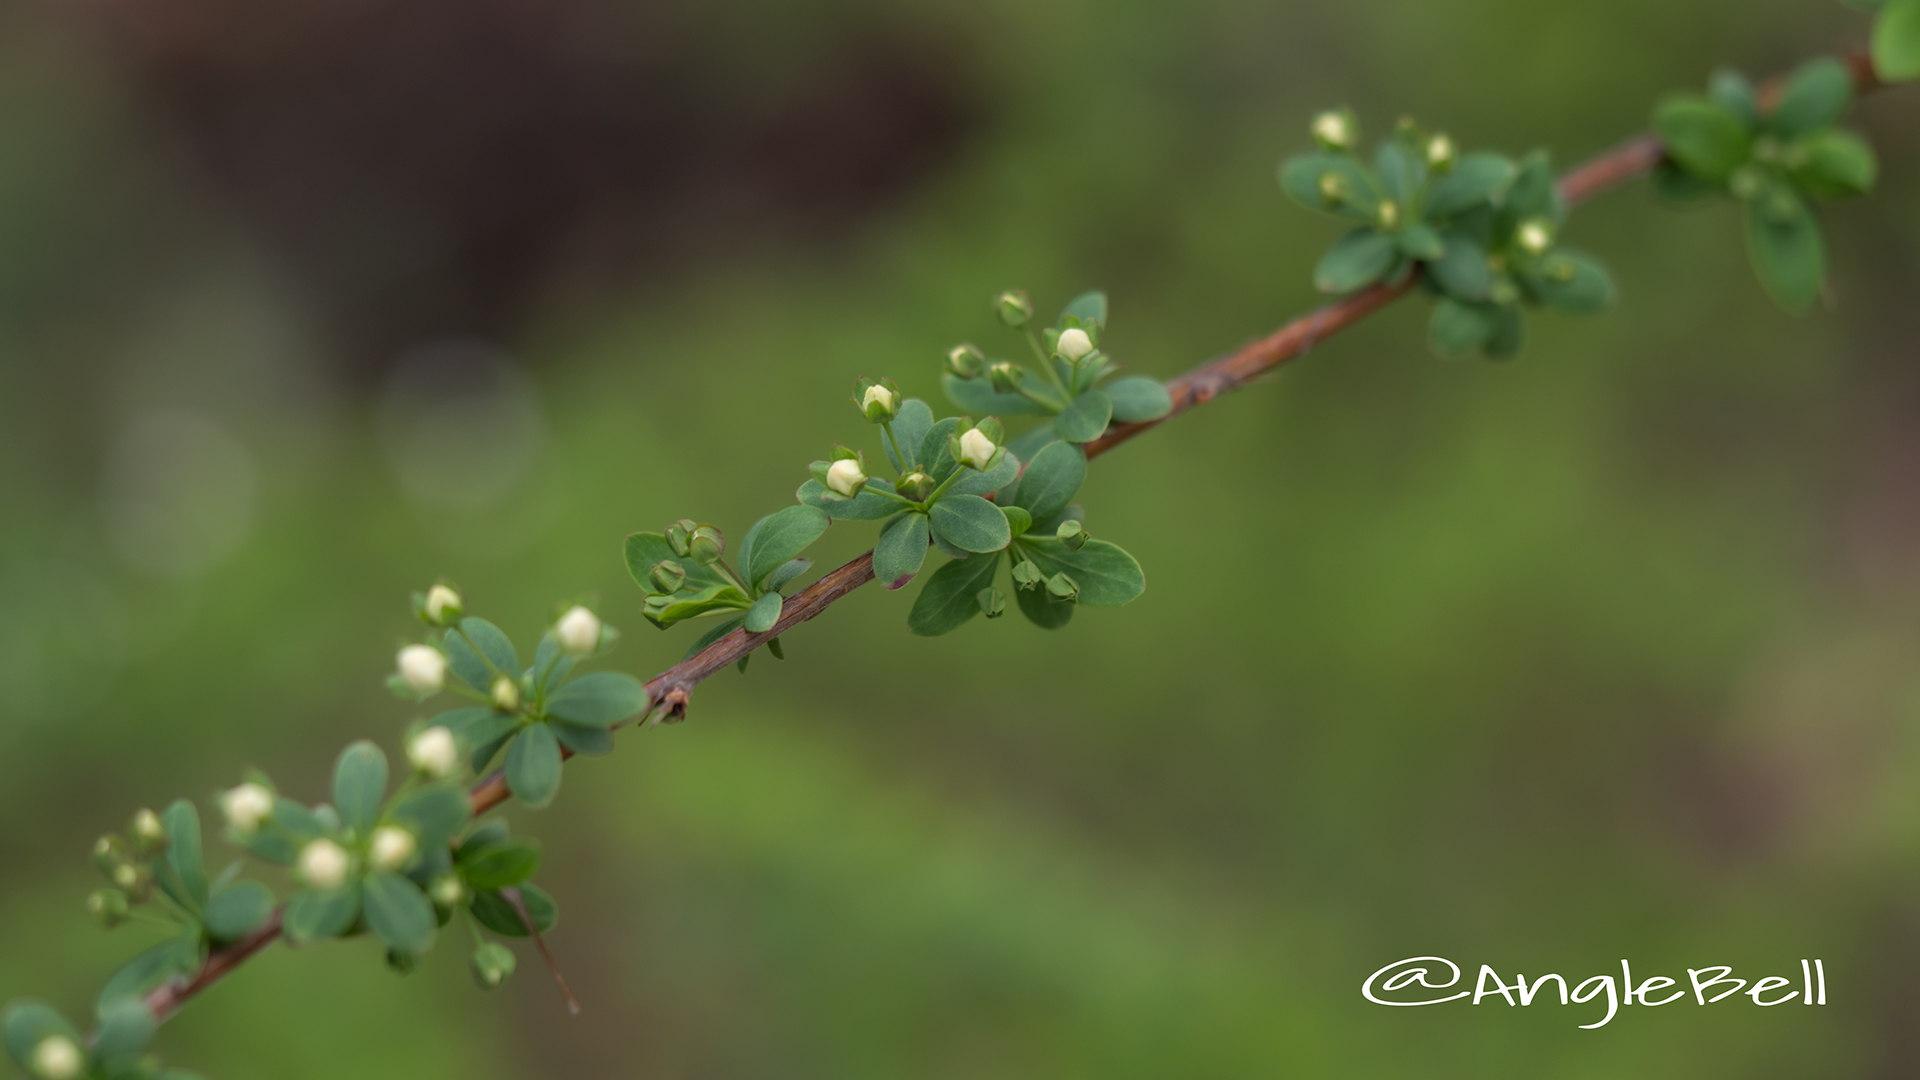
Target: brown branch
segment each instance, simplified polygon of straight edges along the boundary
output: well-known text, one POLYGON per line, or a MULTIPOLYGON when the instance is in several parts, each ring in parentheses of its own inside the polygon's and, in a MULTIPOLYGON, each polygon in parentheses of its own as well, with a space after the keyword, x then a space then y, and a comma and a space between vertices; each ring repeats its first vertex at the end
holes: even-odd
MULTIPOLYGON (((1238 388, 1287 361, 1306 355, 1315 345, 1411 292, 1413 282, 1376 285, 1289 322, 1269 335, 1168 382, 1174 406, 1170 413, 1156 420, 1115 425, 1084 447, 1089 460, 1149 429, 1238 388)), ((816 616, 837 600, 874 579, 871 550, 846 563, 786 600, 779 618, 772 629, 756 635, 737 628, 646 682, 649 711, 671 721, 683 718, 691 692, 701 681, 746 657, 770 639, 816 616)), ((1564 201, 1573 206, 1650 172, 1663 159, 1664 149, 1655 134, 1642 133, 1563 174, 1558 184, 1564 201)), ((283 908, 268 923, 239 941, 214 951, 191 978, 162 985, 146 995, 146 1004, 162 1022, 183 1004, 279 937, 283 908)), ((496 769, 469 789, 473 817, 477 817, 505 802, 511 794, 501 770, 496 769)), ((1860 95, 1883 88, 1866 54, 1852 53, 1843 57, 1860 95)), ((1775 106, 1785 79, 1774 78, 1759 89, 1763 109, 1775 106)), ((563 760, 574 755, 563 748, 563 760)))

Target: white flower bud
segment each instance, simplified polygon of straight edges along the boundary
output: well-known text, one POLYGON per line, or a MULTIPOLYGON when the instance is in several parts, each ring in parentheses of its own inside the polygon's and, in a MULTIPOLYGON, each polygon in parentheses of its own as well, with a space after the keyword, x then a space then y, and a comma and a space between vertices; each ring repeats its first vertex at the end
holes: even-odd
POLYGON ((377 827, 372 836, 369 854, 370 860, 376 869, 399 872, 409 862, 418 850, 417 838, 406 829, 394 826, 377 827))
POLYGON ((889 414, 894 412, 897 399, 897 395, 882 385, 876 384, 867 388, 861 404, 864 411, 878 403, 881 410, 889 414))
POLYGON ((1552 244, 1552 233, 1549 225, 1544 220, 1532 219, 1521 224, 1516 234, 1516 243, 1526 252, 1536 255, 1544 253, 1552 244))
POLYGON ((406 749, 408 760, 415 770, 437 780, 446 779, 454 774, 459 765, 459 750, 453 733, 445 726, 433 726, 420 731, 409 740, 406 749))
POLYGON ((457 875, 449 874, 433 880, 429 892, 432 900, 441 906, 450 908, 457 907, 466 899, 465 887, 457 875))
POLYGON ((590 609, 576 604, 565 612, 556 625, 556 635, 562 647, 572 654, 588 654, 598 648, 602 629, 601 620, 590 609))
POLYGON ((827 486, 837 494, 850 498, 857 494, 868 479, 858 460, 851 458, 843 458, 832 463, 827 470, 827 486))
POLYGON ((1058 353, 1070 363, 1076 364, 1093 351, 1093 344, 1088 334, 1077 326, 1065 330, 1060 334, 1056 349, 1058 353))
POLYGON ((461 596, 453 589, 443 584, 436 584, 428 591, 424 606, 429 620, 437 624, 443 624, 451 617, 456 617, 464 610, 461 596))
POLYGON ((397 655, 397 665, 400 676, 410 689, 421 695, 432 695, 444 688, 447 663, 445 656, 432 646, 421 644, 416 644, 403 647, 397 655))
POLYGON ((124 863, 114 868, 110 879, 122 889, 131 890, 139 886, 141 881, 141 875, 139 869, 131 863, 124 863))
MULTIPOLYGON (((998 449, 993 440, 976 427, 970 429, 960 437, 959 443, 963 460, 974 468, 985 471, 998 449)), ((1063 343, 1066 336, 1062 334, 1063 343)))
POLYGON ((261 784, 248 782, 226 791, 219 798, 221 809, 228 823, 236 832, 244 835, 254 833, 260 824, 272 815, 275 801, 272 792, 261 784))
POLYGON ((1313 121, 1311 131, 1314 139, 1329 149, 1350 149, 1355 141, 1355 135, 1351 121, 1343 111, 1328 111, 1320 114, 1313 121))
POLYGON ((296 872, 301 881, 309 887, 323 891, 329 891, 340 888, 346 884, 350 866, 349 853, 335 841, 323 838, 310 842, 300 851, 296 865, 296 872))
POLYGON ((33 1051, 30 1069, 33 1075, 41 1080, 73 1080, 81 1075, 84 1064, 84 1058, 79 1048, 72 1039, 62 1035, 53 1035, 42 1040, 33 1051))
POLYGON ((148 808, 143 808, 134 815, 130 829, 131 836, 137 844, 149 847, 156 846, 168 839, 163 824, 157 813, 148 808))
POLYGON ((490 688, 492 705, 497 711, 508 712, 515 710, 520 704, 520 689, 518 683, 511 677, 504 674, 496 677, 490 688))

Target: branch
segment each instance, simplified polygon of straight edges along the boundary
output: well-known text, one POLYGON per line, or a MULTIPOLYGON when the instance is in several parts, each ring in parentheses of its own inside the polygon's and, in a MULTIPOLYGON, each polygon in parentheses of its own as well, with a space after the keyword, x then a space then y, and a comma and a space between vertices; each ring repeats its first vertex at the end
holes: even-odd
MULTIPOLYGON (((1413 279, 1397 285, 1378 284, 1291 321, 1268 336, 1192 370, 1166 384, 1174 405, 1167 415, 1155 420, 1114 425, 1084 448, 1089 460, 1160 424, 1237 389, 1283 363, 1308 354, 1321 340, 1354 324, 1413 291, 1413 279)), ((742 659, 770 640, 819 615, 832 603, 874 579, 871 550, 827 574, 785 601, 774 627, 759 634, 736 629, 646 682, 648 710, 670 722, 683 718, 692 690, 705 679, 742 659)), ((1658 137, 1644 132, 1563 174, 1558 185, 1562 197, 1570 207, 1649 173, 1665 156, 1658 137)), ((165 1021, 183 1005, 279 937, 283 912, 277 910, 268 922, 238 942, 213 951, 192 978, 163 985, 146 994, 145 1002, 158 1021, 165 1021)), ((502 771, 496 769, 469 789, 472 816, 479 817, 511 797, 502 771)), ((1854 52, 1843 57, 1860 95, 1883 88, 1867 55, 1854 52)), ((1773 105, 1785 81, 1777 77, 1759 88, 1763 106, 1773 105)), ((563 759, 573 757, 572 750, 563 750, 563 759)))

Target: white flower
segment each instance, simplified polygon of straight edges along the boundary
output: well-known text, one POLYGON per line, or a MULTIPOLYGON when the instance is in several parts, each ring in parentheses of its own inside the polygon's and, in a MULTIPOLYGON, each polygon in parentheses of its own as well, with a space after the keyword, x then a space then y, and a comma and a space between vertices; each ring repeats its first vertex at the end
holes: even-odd
POLYGON ((373 832, 369 854, 371 862, 377 869, 389 871, 400 871, 415 854, 418 848, 417 838, 406 829, 394 826, 381 826, 373 832))
POLYGON ((871 409, 877 402, 883 412, 890 414, 894 412, 897 398, 896 394, 882 385, 876 384, 871 386, 866 390, 861 404, 863 411, 871 409))
POLYGON ((1346 115, 1340 112, 1328 111, 1318 115, 1312 123, 1312 133, 1315 139, 1330 148, 1350 148, 1354 137, 1351 125, 1346 115))
POLYGON ((1077 326, 1061 332, 1056 347, 1058 353, 1070 363, 1077 363, 1093 351, 1093 344, 1088 334, 1077 326))
POLYGON ((441 623, 445 621, 450 610, 456 617, 463 609, 462 597, 453 589, 443 584, 436 584, 428 591, 425 601, 425 612, 433 623, 441 623))
POLYGON ((333 840, 322 838, 308 843, 299 853, 296 869, 298 877, 308 886, 323 891, 337 889, 345 885, 350 867, 350 858, 346 850, 333 840))
POLYGON ((492 705, 497 711, 510 712, 517 708, 520 702, 520 687, 510 676, 504 674, 496 677, 490 688, 492 705))
POLYGON ((80 1050, 73 1040, 63 1035, 53 1035, 42 1040, 32 1054, 31 1073, 43 1080, 73 1080, 81 1075, 84 1061, 80 1050))
POLYGON ((407 757, 414 769, 434 779, 447 779, 458 769, 459 752, 453 733, 443 725, 425 728, 410 739, 406 748, 407 757))
POLYGON ((432 695, 444 688, 447 663, 445 656, 432 646, 421 644, 407 645, 398 652, 396 661, 399 673, 409 688, 420 695, 432 695))
POLYGON ((275 801, 272 792, 261 784, 249 782, 223 792, 219 800, 222 811, 229 825, 239 834, 250 834, 256 831, 260 823, 272 815, 275 801))
POLYGON ((1544 222, 1534 218, 1522 224, 1517 231, 1516 238, 1518 245, 1528 253, 1537 255, 1545 252, 1552 243, 1552 235, 1549 226, 1544 222))
POLYGON ((584 654, 593 652, 599 645, 602 627, 600 619, 589 609, 580 605, 575 605, 566 611, 556 624, 556 635, 563 648, 572 653, 584 654))
MULTIPOLYGON (((992 439, 976 427, 970 429, 960 437, 959 443, 963 460, 974 468, 980 470, 985 470, 998 449, 992 439)), ((1068 333, 1076 333, 1079 331, 1068 331, 1068 333)), ((1062 334, 1063 341, 1067 335, 1062 334)))
POLYGON ((836 493, 850 498, 856 495, 868 479, 858 460, 849 458, 834 461, 827 471, 827 486, 836 493))

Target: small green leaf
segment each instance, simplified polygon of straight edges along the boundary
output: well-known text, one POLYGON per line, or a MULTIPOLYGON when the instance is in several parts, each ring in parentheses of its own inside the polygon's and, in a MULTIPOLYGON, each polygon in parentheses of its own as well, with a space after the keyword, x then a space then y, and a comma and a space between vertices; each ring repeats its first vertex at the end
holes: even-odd
POLYGON ((1739 72, 1729 68, 1720 68, 1710 78, 1708 96, 1713 101, 1738 117, 1744 125, 1750 128, 1758 126, 1760 119, 1758 99, 1751 82, 1739 72))
POLYGON ((1598 314, 1615 303, 1616 291, 1612 277, 1597 260, 1583 254, 1562 248, 1554 251, 1541 271, 1528 276, 1528 285, 1541 301, 1562 311, 1573 314, 1598 314))
POLYGON ((422 850, 432 850, 446 846, 460 831, 470 818, 471 808, 467 793, 462 789, 448 785, 424 788, 409 795, 394 808, 393 818, 403 822, 415 835, 422 850))
POLYGON ((1434 351, 1444 357, 1462 357, 1474 354, 1482 349, 1494 331, 1493 305, 1479 302, 1468 302, 1449 297, 1443 297, 1434 305, 1429 324, 1429 342, 1434 351))
POLYGON ((499 628, 484 619, 470 616, 459 621, 457 632, 446 633, 444 640, 450 666, 457 677, 474 689, 484 693, 489 692, 495 675, 502 674, 518 677, 521 668, 511 642, 499 628))
POLYGON ((548 724, 533 724, 523 729, 508 746, 505 764, 505 778, 512 793, 531 808, 540 809, 550 804, 556 796, 560 786, 562 771, 562 756, 556 735, 548 724))
POLYGON ((550 630, 543 634, 536 651, 531 670, 538 679, 538 690, 543 692, 563 683, 578 659, 576 655, 563 652, 555 634, 550 630))
POLYGON ((762 633, 771 629, 779 619, 782 606, 782 597, 778 594, 771 591, 760 596, 746 614, 744 624, 749 633, 762 633))
POLYGON ((1462 155, 1450 172, 1431 183, 1426 196, 1426 217, 1430 220, 1445 218, 1494 200, 1514 179, 1516 172, 1514 163, 1502 155, 1486 152, 1475 152, 1462 155))
POLYGON ((804 574, 812 565, 811 559, 797 558, 784 564, 767 577, 764 587, 769 591, 778 591, 794 579, 804 574))
MULTIPOLYGON (((498 891, 482 891, 475 894, 469 908, 480 923, 488 929, 504 936, 523 938, 529 936, 525 925, 516 909, 498 891)), ((549 933, 557 924, 557 905, 549 894, 531 882, 522 882, 517 887, 524 907, 540 933, 549 933)))
POLYGON ((1408 226, 1400 235, 1399 243, 1401 251, 1410 258, 1429 260, 1440 258, 1445 250, 1445 243, 1440 234, 1428 225, 1416 223, 1408 226))
POLYGON ((916 511, 908 511, 890 520, 884 525, 874 548, 873 559, 875 577, 888 590, 901 588, 919 572, 929 549, 929 523, 927 515, 916 511))
POLYGON ((948 494, 932 506, 928 515, 931 529, 949 543, 964 551, 981 553, 998 551, 1006 547, 1012 537, 1005 517, 994 504, 978 496, 948 494))
POLYGON ((1030 559, 1049 576, 1065 571, 1080 586, 1079 603, 1088 606, 1121 606, 1140 596, 1145 589, 1144 575, 1137 561, 1123 549, 1108 541, 1091 540, 1075 552, 1057 539, 1029 534, 1020 541, 1020 553, 1030 559))
MULTIPOLYGON (((934 422, 934 413, 925 400, 910 398, 903 403, 900 410, 891 423, 893 435, 902 450, 911 453, 915 451, 934 422)), ((902 461, 894 452, 893 440, 888 440, 883 436, 881 440, 887 457, 897 472, 905 472, 910 463, 902 461)))
POLYGON ((1664 159, 1654 166, 1652 177, 1654 188, 1663 196, 1678 201, 1694 201, 1718 195, 1726 190, 1725 180, 1708 179, 1690 172, 1671 159, 1664 159))
MULTIPOLYGON (((139 1054, 146 1046, 155 1031, 157 1022, 153 1014, 142 1001, 132 998, 123 998, 100 1010, 100 1021, 93 1049, 98 1057, 112 1061, 123 1059, 139 1054)), ((128 1075, 124 1070, 113 1070, 116 1076, 128 1075)))
POLYGON ((1017 537, 1029 531, 1032 525, 1032 517, 1027 511, 1015 505, 999 506, 1002 514, 1007 518, 1010 530, 1013 536, 1017 537))
POLYGON ((693 644, 683 658, 683 660, 691 657, 743 624, 745 616, 737 616, 721 622, 700 636, 693 644))
POLYGON ((363 903, 368 926, 389 948, 411 955, 420 955, 432 945, 437 927, 437 919, 432 903, 417 885, 403 876, 387 871, 375 871, 365 879, 363 903))
POLYGON ((1397 202, 1403 212, 1409 210, 1415 195, 1425 185, 1426 169, 1424 158, 1396 139, 1388 139, 1376 149, 1374 165, 1384 195, 1397 202))
POLYGON ((1493 330, 1484 347, 1484 352, 1489 358, 1503 359, 1516 355, 1524 343, 1524 320, 1519 304, 1499 304, 1492 307, 1493 330))
POLYGON ((565 748, 577 754, 596 757, 611 753, 614 747, 614 734, 611 728, 600 725, 574 723, 556 718, 549 723, 557 739, 565 748))
POLYGON ((1819 224, 1798 196, 1776 187, 1744 204, 1745 230, 1750 261, 1764 288, 1782 308, 1794 313, 1806 311, 1818 297, 1825 278, 1825 247, 1819 224))
POLYGON ((171 975, 186 974, 198 969, 204 953, 199 931, 195 929, 178 937, 157 944, 135 956, 114 973, 98 995, 97 1008, 102 1011, 121 999, 142 995, 171 975))
POLYGON ((909 614, 908 625, 911 632, 921 636, 936 636, 945 634, 959 627, 981 612, 976 596, 980 589, 990 586, 999 563, 999 555, 977 555, 967 558, 950 561, 929 575, 909 614))
POLYGON ((1463 300, 1484 300, 1490 292, 1492 280, 1485 250, 1465 237, 1451 232, 1445 239, 1445 247, 1441 256, 1427 263, 1427 274, 1445 293, 1463 300))
POLYGON ((1790 177, 1809 196, 1828 199, 1862 195, 1871 189, 1877 177, 1877 158, 1871 146, 1862 138, 1850 132, 1828 130, 1813 133, 1799 141, 1789 152, 1790 177))
POLYGON ((695 592, 682 591, 660 612, 647 612, 645 616, 658 625, 664 627, 719 611, 742 609, 750 606, 750 600, 737 588, 729 584, 710 585, 695 592))
POLYGON ((1173 403, 1166 385, 1155 379, 1143 376, 1132 376, 1118 379, 1104 385, 1102 389, 1111 401, 1113 420, 1123 422, 1138 422, 1159 419, 1172 411, 1173 403))
POLYGON ((1669 156, 1694 175, 1713 181, 1724 181, 1731 171, 1748 159, 1751 135, 1739 117, 1720 104, 1698 96, 1681 95, 1670 97, 1661 103, 1654 116, 1654 126, 1669 156))
POLYGON ((364 835, 377 820, 384 799, 389 777, 388 763, 384 752, 370 741, 362 740, 349 745, 337 759, 332 786, 333 804, 346 827, 364 835))
POLYGON ((749 585, 758 588, 771 573, 800 554, 826 531, 830 524, 829 515, 818 508, 802 505, 784 508, 760 520, 754 527, 754 542, 750 549, 743 545, 740 554, 740 564, 749 585))
POLYGON ((1358 161, 1346 154, 1316 153, 1293 157, 1282 163, 1279 170, 1279 183, 1288 196, 1307 208, 1364 221, 1374 221, 1378 211, 1379 197, 1372 179, 1358 161), (1336 176, 1334 183, 1342 197, 1330 199, 1322 186, 1323 177, 1336 176))
POLYGON ((1050 630, 1063 628, 1069 623, 1077 604, 1053 600, 1043 586, 1031 589, 1014 589, 1016 605, 1028 620, 1041 628, 1050 630))
POLYGON ((1873 28, 1871 50, 1875 70, 1880 79, 1890 83, 1910 80, 1920 76, 1920 0, 1894 0, 1884 7, 1873 28))
POLYGON ((986 471, 968 470, 948 488, 948 494, 968 494, 985 495, 998 490, 1016 479, 1019 474, 1021 459, 1009 450, 994 467, 986 471))
POLYGON ((213 895, 206 909, 205 926, 210 936, 216 941, 227 942, 238 940, 264 924, 271 915, 275 899, 271 890, 264 884, 254 881, 240 881, 213 895))
MULTIPOLYGON (((935 481, 943 481, 957 464, 951 453, 950 440, 958 431, 959 417, 949 417, 936 421, 923 438, 919 452, 922 466, 935 481)), ((898 511, 899 505, 894 503, 894 509, 898 511)))
POLYGON ((1852 78, 1845 64, 1833 57, 1819 57, 1802 65, 1788 79, 1777 106, 1767 120, 1768 126, 1784 135, 1797 135, 1828 127, 1843 117, 1853 97, 1852 78))
POLYGON ((1063 324, 1068 317, 1076 317, 1084 323, 1090 321, 1100 323, 1104 328, 1108 323, 1108 298, 1104 291, 1092 290, 1081 294, 1068 303, 1062 311, 1058 322, 1063 324))
POLYGON ((1069 503, 1084 481, 1087 471, 1087 461, 1083 450, 1076 444, 1065 442, 1046 444, 1033 458, 1019 484, 1015 504, 1028 511, 1036 520, 1045 519, 1069 503))
POLYGON ((58 1036, 72 1040, 77 1049, 84 1049, 84 1040, 63 1015, 45 1003, 34 1001, 19 1001, 8 1005, 4 1020, 4 1038, 9 1054, 23 1070, 29 1070, 36 1050, 46 1038, 58 1036))
POLYGON ((1369 228, 1361 228, 1348 233, 1324 255, 1315 270, 1315 285, 1320 291, 1328 293, 1344 293, 1358 290, 1379 281, 1393 266, 1398 255, 1397 239, 1393 234, 1377 232, 1369 228))
POLYGON ((1097 438, 1106 430, 1112 414, 1112 401, 1102 390, 1091 390, 1082 394, 1065 410, 1053 420, 1054 431, 1066 442, 1083 443, 1097 438))
POLYGON ((810 479, 803 483, 796 492, 796 498, 801 504, 822 509, 834 520, 882 520, 900 510, 901 503, 877 493, 876 489, 892 492, 892 485, 883 479, 872 478, 861 492, 852 499, 830 499, 828 490, 816 480, 810 479))
POLYGON ((583 676, 567 684, 549 698, 545 709, 550 715, 576 723, 606 726, 625 720, 641 712, 647 705, 647 695, 644 685, 631 674, 613 672, 598 672, 583 676))
POLYGON ((189 909, 196 912, 204 908, 208 900, 208 885, 204 863, 201 828, 196 808, 190 801, 182 799, 170 805, 164 815, 163 821, 169 844, 165 859, 187 895, 189 909))
POLYGON ((291 942, 298 944, 344 935, 353 927, 361 913, 361 883, 357 880, 340 889, 325 892, 309 889, 298 890, 288 904, 283 919, 283 934, 291 942))
POLYGON ((477 890, 490 890, 517 884, 533 876, 538 870, 541 860, 541 848, 537 842, 529 839, 501 840, 478 850, 469 858, 466 845, 462 847, 458 862, 463 880, 477 890))
POLYGON ((685 589, 696 592, 712 587, 730 585, 728 581, 715 566, 704 566, 676 555, 661 533, 634 533, 625 538, 624 556, 630 575, 643 591, 653 592, 649 577, 652 566, 659 562, 671 560, 680 562, 686 575, 685 589))
POLYGON ((1541 217, 1557 224, 1565 218, 1565 208, 1548 155, 1543 151, 1535 151, 1523 159, 1501 202, 1498 227, 1503 235, 1510 235, 1518 223, 1530 218, 1541 217))
MULTIPOLYGON (((942 388, 946 395, 955 405, 971 414, 1008 416, 1042 414, 1049 411, 1020 393, 1003 393, 995 390, 985 375, 972 379, 962 379, 950 372, 943 372, 941 378, 942 388)), ((903 449, 912 444, 908 444, 903 440, 903 449)))

